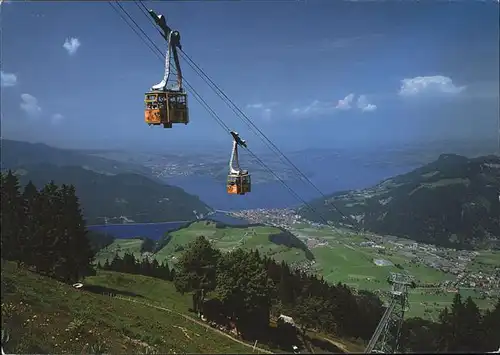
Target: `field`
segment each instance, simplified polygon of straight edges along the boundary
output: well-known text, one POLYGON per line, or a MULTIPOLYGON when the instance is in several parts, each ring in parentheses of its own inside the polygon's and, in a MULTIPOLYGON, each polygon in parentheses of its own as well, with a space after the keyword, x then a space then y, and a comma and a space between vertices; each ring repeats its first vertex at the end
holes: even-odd
MULTIPOLYGON (((450 307, 455 293, 443 293, 435 294, 433 289, 415 288, 417 289, 411 290, 409 297, 410 308, 407 314, 408 317, 417 316, 424 318, 430 319, 437 322, 439 313, 445 306, 450 307)), ((461 289, 460 293, 463 299, 470 296, 478 306, 482 310, 494 308, 495 300, 491 299, 482 299, 480 292, 473 289, 461 289)))
POLYGON ((136 258, 141 259, 141 247, 143 243, 143 239, 115 239, 112 244, 100 250, 100 251, 96 256, 96 263, 99 262, 103 265, 107 258, 110 262, 117 252, 122 258, 126 252, 133 253, 136 258))
MULTIPOLYGON (((238 248, 247 249, 258 249, 261 254, 271 256, 278 261, 284 260, 289 263, 298 262, 306 260, 306 256, 304 251, 298 248, 281 245, 276 244, 269 240, 269 236, 281 233, 280 229, 268 226, 253 226, 245 228, 230 227, 220 228, 216 228, 216 223, 209 221, 204 221, 200 222, 194 222, 187 227, 169 233, 171 239, 167 245, 157 252, 154 256, 160 262, 167 260, 172 265, 188 244, 196 239, 198 236, 203 235, 212 242, 214 246, 225 252, 238 248)), ((138 239, 117 239, 110 245, 99 252, 96 259, 102 263, 108 258, 112 258, 117 251, 122 256, 126 251, 134 253, 137 258, 141 258, 140 248, 141 250, 142 240, 138 239)))
POLYGON ((500 267, 500 252, 488 251, 481 251, 480 253, 471 264, 470 266, 472 270, 476 271, 489 272, 493 272, 494 269, 500 267))
MULTIPOLYGON (((393 250, 387 241, 381 244, 387 249, 380 250, 369 247, 363 247, 358 244, 367 240, 364 236, 345 231, 328 228, 315 228, 305 225, 294 225, 293 233, 307 243, 307 238, 316 238, 316 245, 309 245, 309 249, 314 257, 313 270, 330 283, 342 282, 357 289, 388 291, 390 287, 386 280, 390 272, 407 272, 414 277, 417 284, 432 284, 440 281, 457 279, 455 276, 418 263, 411 263, 409 258, 400 252, 393 250), (386 265, 375 265, 375 260, 386 265)), ((275 244, 269 240, 269 236, 279 234, 282 230, 269 226, 233 227, 217 228, 215 222, 200 221, 191 224, 187 227, 170 233, 171 239, 169 243, 154 255, 158 261, 168 260, 172 266, 188 243, 194 240, 200 235, 204 235, 218 248, 224 251, 229 251, 236 248, 257 249, 263 255, 269 255, 278 261, 285 261, 290 264, 303 262, 307 260, 305 251, 299 248, 275 244)), ((410 291, 410 309, 407 315, 435 319, 444 306, 451 305, 454 293, 436 292, 436 289, 418 288, 410 291)), ((127 250, 140 258, 141 239, 120 239, 98 253, 98 258, 101 262, 117 253, 122 254, 127 250)), ((500 267, 500 253, 484 251, 479 254, 470 266, 471 270, 479 270, 490 272, 496 267, 500 267)), ((492 299, 483 299, 479 291, 469 290, 461 290, 460 292, 471 296, 481 309, 493 307, 492 299)), ((402 241, 402 243, 411 243, 411 241, 402 241)))
MULTIPOLYGON (((326 281, 333 283, 342 282, 354 288, 359 289, 389 291, 390 287, 386 280, 391 272, 407 272, 414 277, 417 284, 432 284, 436 282, 447 280, 455 280, 456 276, 424 265, 411 263, 409 258, 402 254, 391 249, 389 243, 380 243, 387 248, 382 251, 369 247, 358 246, 360 242, 367 241, 364 237, 325 228, 313 228, 309 227, 299 229, 295 232, 303 236, 314 237, 327 242, 323 245, 310 248, 316 258, 314 268, 317 273, 323 276, 326 281), (375 264, 373 260, 382 260, 389 263, 380 266, 375 264)), ((418 287, 410 291, 409 298, 410 308, 405 316, 410 317, 416 316, 433 320, 437 320, 438 313, 446 306, 451 305, 455 293, 441 292, 435 292, 439 289, 418 287)), ((500 267, 500 253, 486 251, 481 253, 470 266, 471 270, 491 271, 496 267, 500 267)), ((461 289, 460 292, 463 297, 471 296, 481 310, 492 308, 495 303, 493 299, 483 299, 480 291, 472 289, 461 289)), ((387 299, 384 294, 383 299, 387 299)))
MULTIPOLYGON (((283 352, 258 343, 257 347, 208 326, 188 312, 192 297, 178 293, 172 283, 148 277, 100 270, 96 276, 86 277, 84 288, 80 290, 20 268, 11 262, 2 262, 2 330, 6 330, 11 337, 3 349, 8 353, 82 353, 84 347, 88 353, 249 353, 283 352)), ((345 351, 362 351, 364 345, 343 340, 327 335, 318 335, 311 333, 307 335, 311 346, 322 354, 339 348, 345 351)))

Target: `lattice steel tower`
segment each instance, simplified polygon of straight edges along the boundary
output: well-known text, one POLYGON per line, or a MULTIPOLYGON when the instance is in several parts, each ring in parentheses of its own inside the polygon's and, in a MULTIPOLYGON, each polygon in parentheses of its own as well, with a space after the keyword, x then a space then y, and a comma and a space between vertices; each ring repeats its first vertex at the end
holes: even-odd
POLYGON ((382 353, 389 354, 398 352, 399 348, 399 340, 405 312, 409 308, 408 297, 408 289, 416 287, 413 277, 407 274, 391 273, 387 280, 392 287, 390 292, 391 296, 391 300, 366 349, 364 353, 382 353))

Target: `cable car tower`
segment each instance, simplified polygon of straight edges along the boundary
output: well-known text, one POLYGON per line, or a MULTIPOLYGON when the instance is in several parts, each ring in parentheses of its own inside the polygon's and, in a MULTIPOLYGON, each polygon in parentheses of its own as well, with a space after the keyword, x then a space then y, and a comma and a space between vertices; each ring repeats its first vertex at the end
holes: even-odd
POLYGON ((164 77, 160 83, 152 86, 149 92, 145 93, 145 122, 149 125, 163 125, 164 128, 172 128, 172 123, 183 123, 187 125, 189 120, 187 101, 187 95, 183 89, 182 84, 182 73, 177 52, 177 48, 182 49, 180 42, 180 33, 171 29, 166 23, 164 15, 158 15, 152 10, 148 10, 151 16, 162 31, 159 31, 162 36, 168 43, 168 47, 165 59, 164 77), (177 73, 177 83, 172 87, 168 89, 168 81, 170 74, 172 55, 173 57, 177 73))
POLYGON ((399 349, 399 340, 405 312, 409 309, 408 294, 408 289, 416 287, 413 277, 407 274, 391 273, 387 280, 392 287, 390 292, 391 296, 391 300, 376 329, 365 350, 365 353, 383 353, 388 354, 397 353, 399 349))

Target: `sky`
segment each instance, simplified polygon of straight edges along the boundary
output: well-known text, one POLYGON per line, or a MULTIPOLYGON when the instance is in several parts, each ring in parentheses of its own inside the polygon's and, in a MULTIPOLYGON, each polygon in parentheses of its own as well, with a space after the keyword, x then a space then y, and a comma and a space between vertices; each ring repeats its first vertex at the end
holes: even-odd
MULTIPOLYGON (((382 2, 311 0, 255 1, 232 1, 144 2, 146 6, 166 16, 168 25, 180 32, 183 49, 268 138, 283 149, 339 147, 348 148, 410 143, 425 144, 439 139, 497 141, 499 110, 499 33, 497 1, 437 2, 386 1, 382 2)), ((163 78, 163 63, 130 28, 108 2, 26 2, 11 0, 1 3, 1 109, 2 137, 71 148, 112 148, 163 151, 186 149, 203 151, 231 145, 231 139, 196 99, 187 87, 191 123, 168 129, 148 126, 144 121, 144 93, 163 78)), ((184 78, 232 130, 237 130, 252 148, 262 145, 259 139, 185 62, 181 60, 184 78)), ((133 1, 120 4, 164 53, 167 45, 150 21, 133 1)))

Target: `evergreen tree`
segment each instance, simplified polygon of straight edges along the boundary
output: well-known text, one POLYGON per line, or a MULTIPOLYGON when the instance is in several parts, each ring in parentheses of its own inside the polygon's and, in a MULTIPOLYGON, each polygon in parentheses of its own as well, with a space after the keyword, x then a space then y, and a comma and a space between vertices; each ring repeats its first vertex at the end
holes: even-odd
POLYGON ((161 265, 161 270, 162 270, 161 274, 161 278, 164 280, 168 281, 172 281, 169 266, 167 261, 163 261, 161 265))
POLYGON ((23 193, 23 198, 25 201, 25 213, 26 217, 25 222, 25 230, 27 242, 24 253, 25 253, 24 259, 28 265, 36 265, 36 254, 37 248, 41 245, 40 222, 41 208, 40 203, 39 192, 30 180, 25 187, 23 193))
POLYGON ((35 258, 35 265, 38 271, 49 276, 53 276, 56 269, 60 269, 57 265, 60 258, 60 251, 62 248, 62 244, 59 227, 59 222, 63 213, 63 207, 57 185, 52 181, 42 188, 39 194, 39 201, 41 208, 40 214, 37 218, 39 219, 40 235, 40 242, 37 246, 35 258), (59 243, 58 247, 55 246, 59 243))
POLYGON ((120 271, 120 272, 129 273, 136 273, 136 263, 134 255, 130 253, 126 252, 123 257, 122 259, 122 263, 123 267, 120 271))
POLYGON ((110 264, 110 269, 111 271, 120 272, 123 270, 123 261, 121 257, 120 257, 118 253, 115 253, 115 255, 110 264))
POLYGON ((274 287, 274 285, 267 275, 267 270, 257 254, 253 253, 248 253, 240 249, 238 249, 232 252, 222 255, 217 269, 216 286, 216 292, 219 299, 223 304, 228 316, 237 322, 238 326, 238 330, 252 337, 267 331, 269 323, 271 300, 271 292, 274 287))
POLYGON ((436 335, 438 324, 430 321, 419 318, 411 318, 404 321, 401 334, 400 350, 406 353, 412 352, 423 353, 434 353, 438 352, 436 341, 438 340, 436 335))
POLYGON ((452 324, 453 320, 452 316, 447 307, 445 307, 441 312, 439 316, 439 325, 437 335, 437 344, 439 352, 446 352, 450 351, 453 347, 453 333, 452 324))
POLYGON ((62 185, 61 190, 63 205, 63 226, 64 234, 68 239, 68 247, 67 251, 68 261, 67 266, 70 271, 69 277, 72 282, 77 282, 80 278, 92 273, 92 269, 91 265, 94 258, 94 254, 87 236, 86 226, 75 189, 74 185, 62 185))
POLYGON ((481 346, 476 350, 478 351, 489 352, 498 350, 500 346, 500 341, 499 337, 500 331, 500 298, 499 298, 493 310, 487 310, 483 318, 481 326, 482 334, 480 338, 481 340, 481 346))
POLYGON ((193 308, 195 312, 201 311, 201 306, 204 300, 206 293, 215 289, 216 283, 216 272, 217 264, 220 258, 220 251, 212 247, 209 241, 200 235, 194 242, 189 243, 187 247, 177 263, 178 267, 178 271, 175 276, 174 282, 177 290, 182 293, 190 292, 194 292, 193 299, 193 308))
POLYGON ((22 261, 24 248, 26 244, 24 238, 25 234, 24 227, 25 223, 24 218, 24 204, 21 196, 18 178, 17 178, 10 169, 5 177, 2 175, 1 184, 1 223, 2 231, 1 246, 3 259, 22 261))
POLYGON ((458 351, 462 351, 477 352, 481 345, 481 327, 482 317, 480 311, 478 307, 471 297, 469 296, 466 300, 463 311, 462 318, 458 320, 460 323, 460 328, 461 330, 459 338, 459 347, 458 351))
POLYGON ((150 261, 151 269, 151 274, 146 276, 149 276, 153 277, 158 278, 160 274, 159 269, 159 264, 157 260, 156 259, 152 259, 154 260, 150 261))

